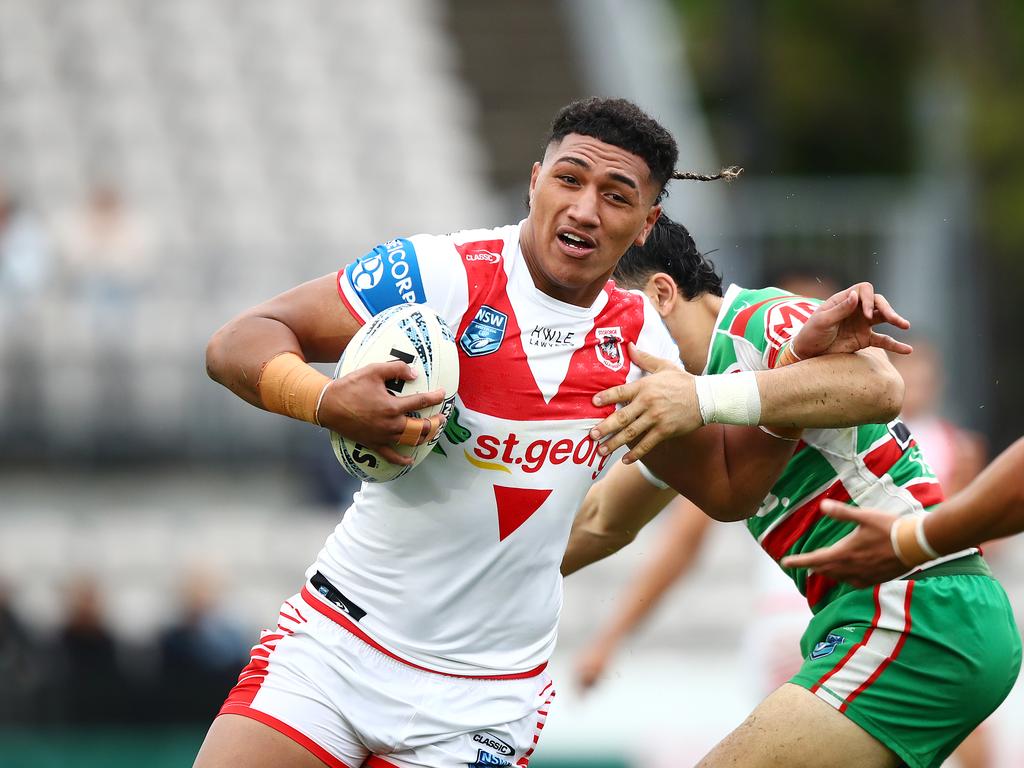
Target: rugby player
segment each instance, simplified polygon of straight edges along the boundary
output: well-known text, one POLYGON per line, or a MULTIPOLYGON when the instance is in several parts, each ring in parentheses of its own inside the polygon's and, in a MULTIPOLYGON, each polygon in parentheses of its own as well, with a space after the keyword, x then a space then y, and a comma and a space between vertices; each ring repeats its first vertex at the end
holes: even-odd
MULTIPOLYGON (((282 605, 276 628, 266 631, 212 726, 196 760, 198 768, 249 768, 466 766, 527 765, 534 751, 555 690, 544 668, 554 645, 562 596, 559 569, 573 516, 608 459, 588 431, 615 408, 593 402, 594 392, 639 379, 642 371, 626 357, 627 345, 670 360, 679 350, 644 297, 616 289, 608 278, 628 246, 643 243, 661 212, 659 203, 678 157, 675 142, 663 127, 627 101, 593 99, 571 104, 559 113, 529 180, 530 214, 518 225, 391 240, 334 274, 305 283, 242 313, 215 334, 206 349, 209 375, 254 406, 335 430, 402 464, 395 443, 417 443, 435 426, 404 414, 444 401, 445 392, 393 397, 384 382, 413 376, 404 362, 372 365, 332 382, 306 363, 336 361, 360 326, 381 310, 405 302, 426 303, 448 320, 460 346, 460 388, 438 449, 416 471, 390 483, 364 485, 309 570, 305 586, 282 605)), ((749 427, 761 421, 799 426, 840 424, 884 398, 898 406, 898 393, 857 355, 838 355, 709 384, 703 407, 693 386, 685 424, 662 450, 691 469, 672 479, 678 490, 709 510, 753 510, 785 464, 795 446, 749 427)))
MULTIPOLYGON (((898 543, 912 553, 916 568, 909 576, 866 590, 839 583, 822 570, 808 572, 805 558, 791 557, 783 563, 814 614, 801 643, 804 660, 799 672, 770 695, 701 762, 700 766, 879 767, 906 765, 918 768, 937 766, 1008 694, 1021 667, 1020 639, 1007 598, 976 550, 954 538, 939 538, 945 558, 923 544, 921 514, 942 500, 940 487, 905 426, 890 415, 881 407, 862 427, 806 430, 801 435, 774 430, 780 440, 794 440, 795 454, 754 515, 739 509, 727 514, 704 510, 719 520, 746 520, 748 528, 773 560, 837 542, 854 528, 847 513, 825 518, 820 509, 830 499, 884 507, 888 513, 874 524, 874 539, 881 525, 900 517, 898 543)), ((815 310, 814 302, 776 289, 747 290, 733 285, 722 295, 721 279, 696 248, 686 229, 662 216, 645 246, 632 248, 619 263, 617 274, 625 285, 641 287, 675 336, 687 369, 710 375, 769 369, 820 351, 821 336, 805 334, 800 325, 826 308, 858 324, 861 316, 850 312, 842 291, 815 310)), ((566 575, 624 545, 667 501, 663 483, 642 466, 620 465, 592 488, 574 524, 562 569, 566 575)), ((691 385, 670 368, 637 353, 654 375, 596 396, 602 402, 631 402, 596 427, 592 434, 603 437, 618 429, 631 430, 632 449, 664 481, 686 470, 650 448, 671 431, 673 399, 691 385)), ((853 354, 892 371, 883 353, 866 348, 853 354)), ((625 441, 621 432, 604 443, 613 449, 625 441)), ((879 335, 875 345, 893 349, 892 344, 879 335)), ((906 565, 889 576, 907 573, 906 565)))

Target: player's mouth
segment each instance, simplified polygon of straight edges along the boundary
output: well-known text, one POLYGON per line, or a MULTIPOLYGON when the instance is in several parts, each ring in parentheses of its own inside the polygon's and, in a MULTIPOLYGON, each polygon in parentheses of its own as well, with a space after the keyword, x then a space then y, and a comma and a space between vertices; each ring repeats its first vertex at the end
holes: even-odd
POLYGON ((588 256, 596 250, 597 244, 595 238, 568 227, 560 227, 556 232, 556 238, 563 252, 575 258, 580 258, 588 256))

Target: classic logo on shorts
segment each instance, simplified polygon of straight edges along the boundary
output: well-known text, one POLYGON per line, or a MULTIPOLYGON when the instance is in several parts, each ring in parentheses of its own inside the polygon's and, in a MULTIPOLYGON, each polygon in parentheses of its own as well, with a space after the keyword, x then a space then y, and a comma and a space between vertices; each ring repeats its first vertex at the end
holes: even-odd
POLYGON ((606 367, 613 371, 618 371, 623 367, 624 357, 622 346, 623 339, 620 327, 597 328, 595 332, 597 341, 595 348, 598 360, 606 367))
POLYGON ((837 647, 845 642, 845 638, 835 634, 829 633, 825 640, 820 642, 815 645, 810 655, 811 658, 816 660, 827 656, 833 653, 837 647))
POLYGON ((486 768, 489 766, 511 766, 511 763, 507 761, 481 749, 478 749, 476 761, 472 763, 467 764, 468 768, 486 768))
POLYGON ((500 739, 488 733, 477 733, 472 736, 472 740, 487 747, 495 752, 504 756, 511 756, 515 753, 512 746, 500 739))
POLYGON ((507 315, 486 305, 482 305, 471 322, 467 326, 459 341, 459 345, 466 354, 472 357, 484 356, 497 351, 503 340, 507 322, 507 315))

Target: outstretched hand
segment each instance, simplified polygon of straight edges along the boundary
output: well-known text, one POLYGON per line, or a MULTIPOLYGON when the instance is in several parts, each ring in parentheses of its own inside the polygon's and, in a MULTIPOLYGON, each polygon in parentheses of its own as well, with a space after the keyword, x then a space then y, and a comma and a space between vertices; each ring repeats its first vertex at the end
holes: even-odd
POLYGON ((593 440, 607 439, 598 447, 602 455, 608 455, 627 443, 633 447, 622 459, 626 465, 638 460, 665 439, 690 433, 703 425, 697 400, 694 376, 681 369, 676 363, 645 353, 630 342, 627 349, 632 362, 649 374, 637 381, 605 390, 594 396, 593 401, 596 406, 625 403, 627 404, 595 426, 590 433, 593 440))
POLYGON ((907 566, 899 560, 891 544, 890 528, 898 516, 875 509, 854 507, 831 500, 824 500, 821 505, 822 512, 836 520, 856 522, 858 527, 835 544, 807 553, 784 557, 781 563, 784 568, 807 568, 823 576, 860 588, 891 580, 907 572, 907 566))
POLYGON ((819 306, 793 339, 791 349, 801 359, 834 353, 850 353, 869 347, 874 347, 900 354, 910 354, 912 347, 889 336, 875 331, 873 327, 886 322, 905 331, 911 324, 895 311, 883 295, 875 293, 872 283, 862 282, 835 294, 819 306))
POLYGON ((386 387, 386 382, 398 379, 408 381, 416 379, 416 372, 407 364, 400 361, 372 364, 358 369, 331 383, 324 394, 317 414, 320 425, 358 442, 373 450, 386 460, 399 465, 412 464, 412 458, 399 453, 395 448, 405 432, 409 420, 406 414, 440 404, 444 399, 444 391, 440 390, 404 396, 393 395, 386 387))

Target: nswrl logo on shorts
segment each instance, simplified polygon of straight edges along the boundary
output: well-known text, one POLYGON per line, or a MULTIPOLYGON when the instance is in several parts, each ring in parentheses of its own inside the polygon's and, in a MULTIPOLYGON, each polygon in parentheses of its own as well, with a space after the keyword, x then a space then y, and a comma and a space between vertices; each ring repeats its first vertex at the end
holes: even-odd
POLYGON ((825 657, 833 653, 837 647, 845 642, 845 638, 835 634, 829 633, 824 641, 818 642, 811 651, 810 658, 816 660, 825 657))
POLYGON ((511 766, 511 763, 507 761, 481 749, 478 749, 477 757, 475 762, 467 764, 468 768, 487 768, 490 766, 511 766))

